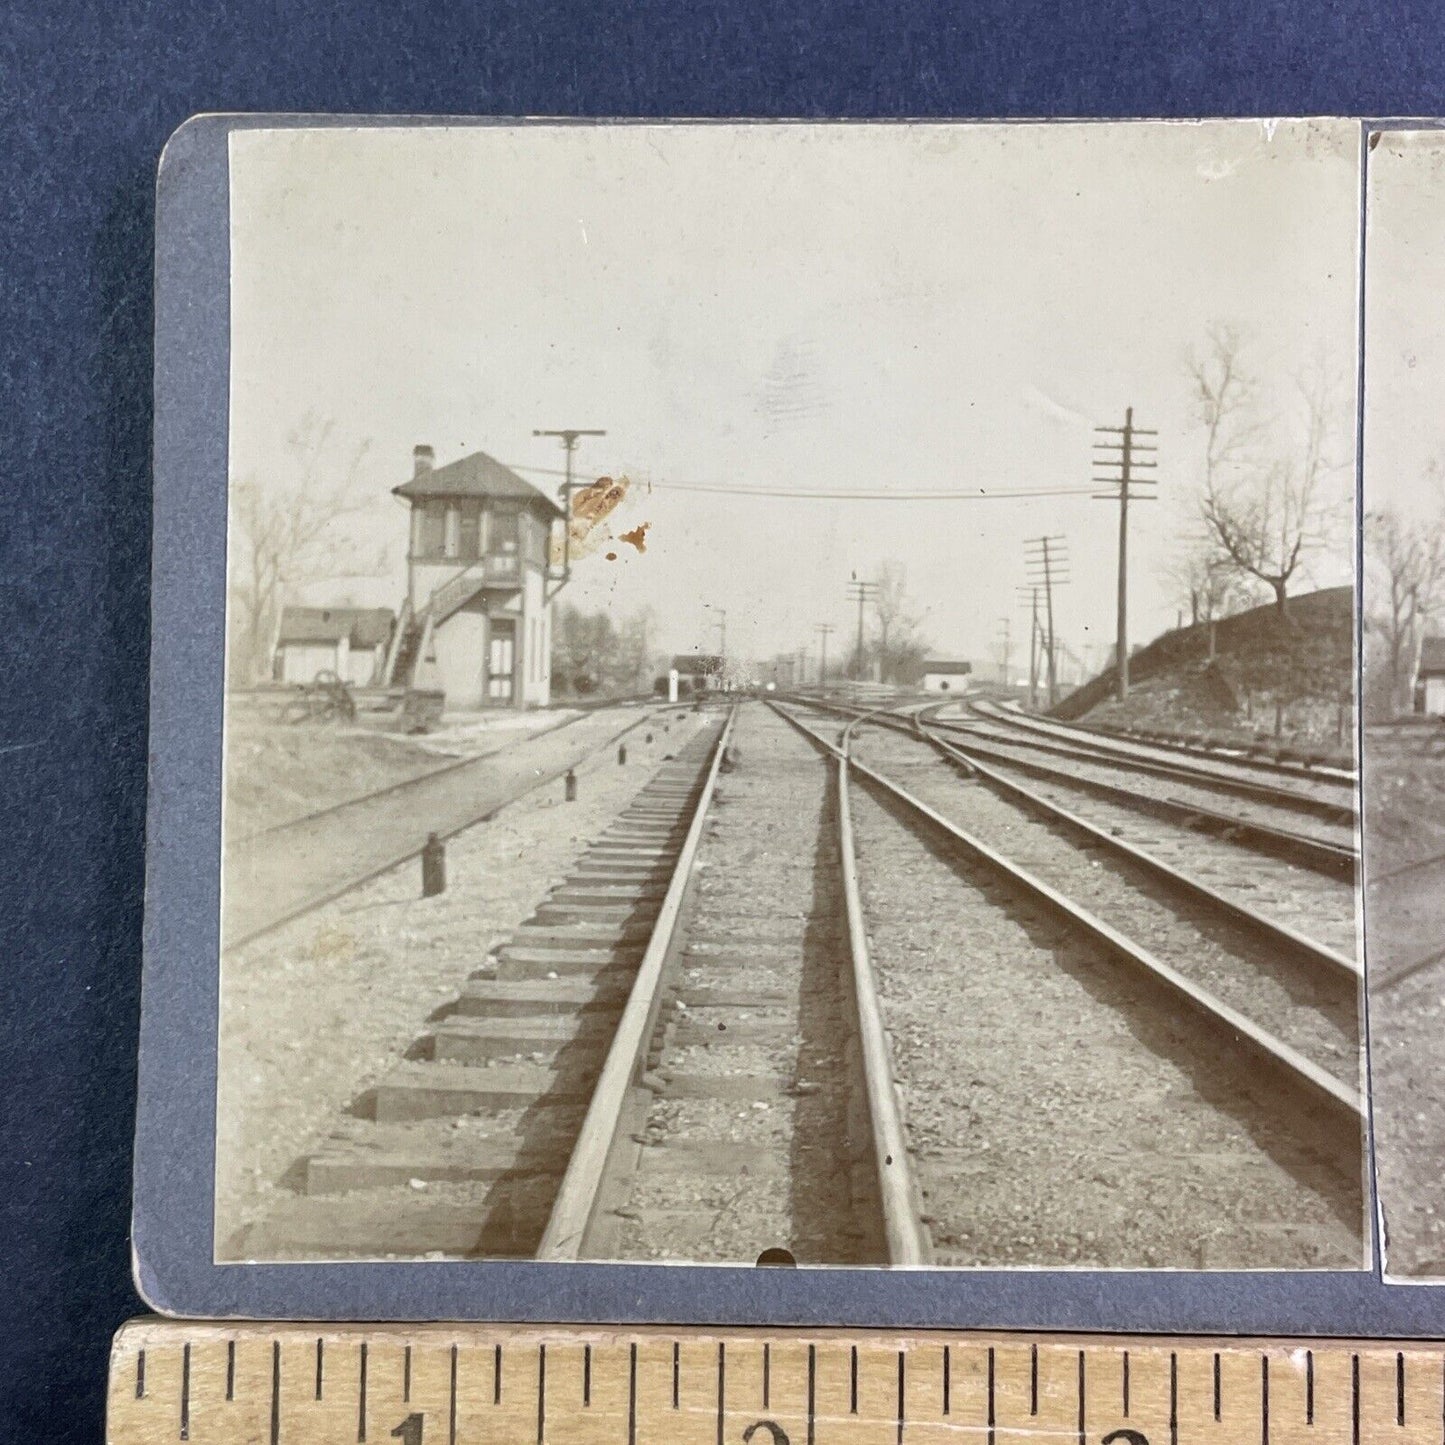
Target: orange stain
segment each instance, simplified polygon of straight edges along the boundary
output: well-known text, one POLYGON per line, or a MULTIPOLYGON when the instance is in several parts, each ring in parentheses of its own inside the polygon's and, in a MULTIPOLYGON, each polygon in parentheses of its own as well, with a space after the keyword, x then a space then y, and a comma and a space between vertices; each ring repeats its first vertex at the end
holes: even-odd
POLYGON ((620 535, 620 540, 632 544, 640 554, 646 551, 646 534, 651 526, 651 522, 643 522, 636 527, 620 535))

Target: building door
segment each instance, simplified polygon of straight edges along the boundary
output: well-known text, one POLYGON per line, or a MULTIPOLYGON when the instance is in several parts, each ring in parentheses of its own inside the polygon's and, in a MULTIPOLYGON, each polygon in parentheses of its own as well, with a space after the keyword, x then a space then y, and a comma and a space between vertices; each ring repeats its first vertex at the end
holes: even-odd
POLYGON ((510 619, 492 619, 489 629, 486 693, 489 702, 510 703, 513 697, 513 678, 515 658, 515 622, 510 619))

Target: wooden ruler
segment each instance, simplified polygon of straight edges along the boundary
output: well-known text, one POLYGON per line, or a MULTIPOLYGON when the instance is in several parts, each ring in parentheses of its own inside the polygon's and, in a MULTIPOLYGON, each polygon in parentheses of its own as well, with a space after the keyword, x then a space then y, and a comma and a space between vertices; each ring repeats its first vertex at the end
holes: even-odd
POLYGON ((181 1440, 207 1445, 566 1445, 999 1445, 1023 1441, 1083 1445, 1265 1445, 1441 1442, 1445 1437, 1445 1345, 1409 1343, 938 1333, 664 1330, 564 1327, 236 1324, 141 1320, 120 1330, 111 1357, 107 1438, 111 1445, 152 1445, 181 1440))

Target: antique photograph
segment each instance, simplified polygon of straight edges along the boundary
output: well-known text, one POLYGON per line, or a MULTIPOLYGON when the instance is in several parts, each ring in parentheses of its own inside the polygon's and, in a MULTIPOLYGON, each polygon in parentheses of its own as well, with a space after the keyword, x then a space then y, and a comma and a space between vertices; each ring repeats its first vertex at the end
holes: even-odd
POLYGON ((1436 129, 1374 133, 1368 151, 1364 367, 1363 772, 1366 934, 1369 952, 1370 1043, 1375 1143, 1387 1274, 1402 1277, 1445 1277, 1445 1069, 1440 1034, 1445 1009, 1445 429, 1438 402, 1445 368, 1445 135, 1436 129))
MULTIPOLYGON (((1144 1270, 1359 1270, 1371 1265, 1360 945, 1355 576, 1361 154, 1356 123, 1322 120, 999 124, 443 124, 236 130, 230 137, 230 397, 222 892, 214 1237, 217 1262, 487 1259, 1144 1270)), ((1442 440, 1408 426, 1445 361, 1429 306, 1445 256, 1430 228, 1439 144, 1386 137, 1372 312, 1390 404, 1370 413, 1370 564, 1406 601, 1368 592, 1367 701, 1380 868, 1423 909, 1445 875, 1431 809, 1444 774, 1445 642, 1429 625, 1444 582, 1442 440)), ((1440 1258, 1435 1209, 1445 1098, 1431 1050, 1381 1046, 1383 1179, 1414 1178, 1390 1222, 1423 1266, 1440 1258)), ((1426 1038, 1444 973, 1423 911, 1375 968, 1376 1021, 1426 1038)))

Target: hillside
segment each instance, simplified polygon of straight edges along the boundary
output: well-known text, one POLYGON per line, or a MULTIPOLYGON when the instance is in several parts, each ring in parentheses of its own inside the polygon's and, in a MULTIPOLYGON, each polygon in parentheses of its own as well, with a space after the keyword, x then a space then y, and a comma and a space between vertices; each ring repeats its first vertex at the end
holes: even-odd
POLYGON ((1354 589, 1342 586, 1293 597, 1282 625, 1272 602, 1216 623, 1216 657, 1209 661, 1207 629, 1202 625, 1167 631, 1131 656, 1131 694, 1123 705, 1113 698, 1113 671, 1095 677, 1062 700, 1054 710, 1055 717, 1101 725, 1244 739, 1277 732, 1287 740, 1318 747, 1350 749, 1353 732, 1354 684, 1354 589))

